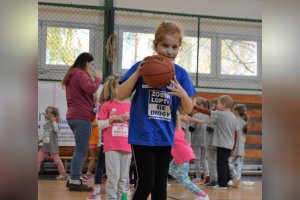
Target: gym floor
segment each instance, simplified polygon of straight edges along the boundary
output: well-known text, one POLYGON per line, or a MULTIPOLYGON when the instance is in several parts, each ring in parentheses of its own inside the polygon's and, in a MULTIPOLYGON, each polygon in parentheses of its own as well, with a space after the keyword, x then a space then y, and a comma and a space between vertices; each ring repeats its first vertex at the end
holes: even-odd
MULTIPOLYGON (((262 200, 262 176, 246 176, 242 178, 241 187, 237 188, 233 188, 226 190, 215 190, 211 188, 207 188, 200 185, 200 188, 204 190, 209 196, 211 200, 262 200)), ((65 187, 66 181, 61 181, 55 180, 55 176, 47 175, 49 176, 39 176, 38 187, 38 199, 41 200, 85 200, 89 193, 87 192, 71 192, 65 187)), ((171 179, 173 180, 169 180, 170 187, 168 187, 168 200, 192 200, 196 198, 196 196, 184 188, 185 187, 175 180, 171 179)), ((102 184, 101 193, 102 200, 105 200, 105 186, 102 184)), ((91 182, 89 185, 93 185, 91 182)))

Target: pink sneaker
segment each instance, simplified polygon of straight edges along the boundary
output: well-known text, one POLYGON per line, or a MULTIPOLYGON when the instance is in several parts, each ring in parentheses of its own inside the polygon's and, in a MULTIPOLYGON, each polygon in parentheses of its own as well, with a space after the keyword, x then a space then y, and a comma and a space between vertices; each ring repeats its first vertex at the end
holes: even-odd
POLYGON ((94 177, 90 174, 85 174, 87 175, 83 176, 83 181, 86 182, 91 182, 95 179, 93 179, 94 177))
POLYGON ((100 192, 94 192, 90 193, 86 200, 101 200, 101 197, 100 192))

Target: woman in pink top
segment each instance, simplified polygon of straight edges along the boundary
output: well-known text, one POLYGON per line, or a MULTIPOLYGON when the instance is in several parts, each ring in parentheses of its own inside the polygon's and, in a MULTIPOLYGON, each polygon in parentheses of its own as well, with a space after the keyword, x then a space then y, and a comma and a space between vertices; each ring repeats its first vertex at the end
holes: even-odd
MULTIPOLYGON (((128 127, 129 115, 131 103, 127 101, 121 101, 116 98, 116 93, 118 92, 119 84, 118 84, 120 77, 116 75, 110 75, 106 80, 99 98, 105 99, 105 103, 101 105, 98 116, 99 122, 99 126, 102 131, 103 149, 105 156, 105 162, 107 179, 106 186, 106 200, 119 200, 123 194, 124 195, 127 196, 127 186, 129 179, 129 168, 132 155, 131 152, 131 147, 128 143, 128 127)), ((100 187, 96 187, 95 184, 94 193, 89 196, 88 199, 94 199, 90 197, 98 195, 99 196, 100 187), (98 193, 95 193, 97 191, 98 189, 98 193)))
POLYGON ((69 69, 64 77, 62 82, 62 86, 66 89, 67 111, 66 117, 68 122, 68 124, 73 132, 75 140, 75 151, 72 158, 71 165, 71 179, 68 181, 66 186, 69 187, 69 191, 90 191, 93 189, 82 183, 80 177, 83 159, 87 152, 89 147, 89 141, 91 133, 92 121, 95 119, 93 95, 97 90, 101 84, 101 80, 102 72, 98 70, 93 71, 94 60, 93 56, 89 53, 84 52, 79 55, 76 59, 74 63, 69 69))
MULTIPOLYGON (((179 125, 179 123, 177 123, 174 136, 174 145, 171 150, 171 152, 173 159, 170 164, 169 169, 169 174, 179 181, 181 184, 185 185, 187 189, 194 193, 197 197, 196 200, 209 200, 209 199, 208 195, 189 179, 188 173, 189 169, 189 162, 196 159, 193 151, 190 145, 185 138, 185 133, 179 125)), ((177 117, 180 121, 180 115, 177 115, 177 117)))

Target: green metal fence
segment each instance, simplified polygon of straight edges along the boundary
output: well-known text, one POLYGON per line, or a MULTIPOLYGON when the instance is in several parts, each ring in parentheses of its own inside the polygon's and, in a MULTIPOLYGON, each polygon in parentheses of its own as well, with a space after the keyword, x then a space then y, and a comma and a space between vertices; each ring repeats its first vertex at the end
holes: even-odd
POLYGON ((39 4, 39 50, 40 54, 39 65, 39 80, 61 80, 65 71, 79 52, 84 50, 92 53, 95 58, 95 65, 104 70, 104 77, 112 73, 124 74, 133 64, 146 56, 154 54, 152 42, 156 28, 162 21, 171 21, 177 23, 181 28, 184 34, 183 45, 177 57, 176 62, 187 70, 196 87, 205 88, 217 88, 262 91, 261 38, 262 25, 260 20, 241 19, 170 13, 109 7, 109 13, 102 7, 94 7, 76 6, 70 7, 55 5, 43 5, 39 4), (112 47, 114 51, 106 52, 106 40, 113 32, 114 38, 112 47))

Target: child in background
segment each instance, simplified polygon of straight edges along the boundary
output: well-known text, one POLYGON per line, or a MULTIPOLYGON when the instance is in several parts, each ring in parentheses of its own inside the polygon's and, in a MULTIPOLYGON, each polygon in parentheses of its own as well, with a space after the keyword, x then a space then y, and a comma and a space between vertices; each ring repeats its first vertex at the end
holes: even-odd
MULTIPOLYGON (((173 159, 170 164, 169 170, 169 174, 179 181, 182 184, 190 191, 194 193, 197 197, 196 200, 209 200, 209 198, 207 194, 203 191, 189 179, 188 173, 189 171, 189 162, 195 159, 195 156, 193 151, 190 145, 185 138, 185 134, 181 127, 177 125, 175 130, 174 139, 174 145, 172 148, 171 153, 173 157, 173 159)), ((180 119, 180 115, 178 115, 178 117, 177 121, 181 120, 180 119)))
MULTIPOLYGON (((206 132, 206 147, 207 149, 206 156, 208 164, 209 171, 211 179, 210 183, 205 184, 206 187, 212 187, 218 185, 218 181, 217 166, 217 151, 216 147, 212 145, 213 136, 214 128, 215 124, 211 122, 214 122, 215 120, 211 118, 214 116, 211 116, 209 121, 207 125, 206 132)), ((210 110, 215 111, 216 109, 218 99, 216 98, 214 98, 211 102, 210 110)))
POLYGON ((44 126, 44 133, 42 139, 42 146, 39 151, 38 154, 38 172, 40 169, 41 163, 45 158, 48 154, 50 154, 58 168, 59 174, 61 174, 55 178, 58 180, 65 180, 67 179, 67 175, 65 171, 64 167, 59 155, 58 136, 59 128, 58 123, 60 120, 59 112, 57 108, 48 106, 46 109, 45 114, 45 119, 47 120, 44 126))
MULTIPOLYGON (((83 180, 86 182, 91 182, 89 181, 93 180, 92 172, 93 172, 98 152, 99 134, 99 132, 97 116, 96 116, 92 123, 92 127, 90 139, 89 144, 89 152, 87 155, 85 160, 88 160, 90 154, 90 161, 89 159, 88 169, 85 176, 83 176, 83 180)), ((98 110, 99 104, 98 100, 95 94, 94 93, 94 98, 95 106, 94 111, 96 114, 96 115, 98 114, 98 110)))
POLYGON ((114 75, 108 76, 102 90, 101 95, 104 95, 106 98, 106 102, 102 104, 98 116, 100 129, 102 130, 102 137, 104 146, 105 160, 107 178, 106 187, 106 200, 118 200, 127 193, 127 186, 129 178, 129 169, 131 158, 131 147, 128 143, 128 126, 130 107, 131 103, 127 101, 121 101, 116 98, 119 91, 119 86, 118 82, 121 77, 114 75))
MULTIPOLYGON (((209 174, 208 165, 206 158, 206 131, 207 123, 191 123, 190 125, 190 129, 192 129, 192 140, 191 145, 195 154, 196 158, 195 162, 195 166, 196 178, 192 180, 195 183, 206 184, 210 182, 210 178, 209 174), (202 182, 201 177, 201 166, 204 173, 204 179, 202 182)), ((209 109, 209 102, 205 99, 201 97, 197 97, 196 100, 196 104, 201 107, 209 109)), ((193 117, 194 118, 201 120, 208 121, 209 117, 208 115, 201 113, 197 113, 193 115, 193 117)))
MULTIPOLYGON (((98 124, 98 147, 99 146, 97 158, 97 162, 95 167, 95 171, 94 184, 93 192, 91 192, 87 198, 87 200, 101 200, 101 194, 100 192, 101 184, 103 181, 103 175, 105 167, 105 155, 103 151, 103 150, 102 131, 100 129, 98 124)), ((105 100, 103 95, 101 95, 99 99, 100 103, 99 104, 97 114, 100 109, 102 103, 106 101, 105 100)), ((98 121, 96 122, 98 123, 98 121)), ((98 119, 98 116, 97 117, 98 119)))
POLYGON ((230 171, 228 161, 231 152, 234 146, 235 140, 235 134, 238 128, 237 120, 233 113, 230 110, 232 106, 233 102, 232 98, 228 95, 222 95, 218 98, 217 111, 211 111, 207 109, 199 107, 197 104, 193 107, 200 112, 207 114, 211 116, 210 121, 215 124, 215 127, 213 137, 212 145, 217 147, 217 163, 218 181, 218 185, 213 187, 215 189, 228 189, 228 183, 231 179, 230 171))
MULTIPOLYGON (((196 92, 186 70, 180 66, 174 63, 175 76, 170 85, 162 88, 152 88, 143 82, 141 74, 142 66, 143 61, 135 64, 127 71, 120 81, 120 89, 118 95, 120 99, 124 99, 130 96, 134 91, 130 116, 129 137, 129 142, 132 146, 137 168, 138 180, 137 187, 133 195, 133 200, 146 200, 151 192, 152 199, 159 200, 167 200, 167 181, 170 158, 171 148, 174 142, 174 134, 176 123, 176 113, 180 104, 184 113, 187 114, 191 112, 193 105, 191 98, 196 92), (158 114, 159 109, 163 109, 162 115, 158 114)), ((182 33, 180 28, 174 22, 166 21, 159 25, 155 33, 153 44, 154 49, 157 54, 168 57, 173 64, 182 43, 182 33)))
POLYGON ((233 187, 239 187, 241 178, 241 170, 243 165, 244 159, 244 155, 245 143, 248 130, 247 123, 248 119, 248 115, 246 111, 246 106, 243 104, 235 104, 233 108, 233 113, 236 115, 238 122, 237 138, 237 142, 235 148, 232 152, 229 158, 229 165, 231 173, 232 179, 233 177, 232 183, 233 181, 233 187))

